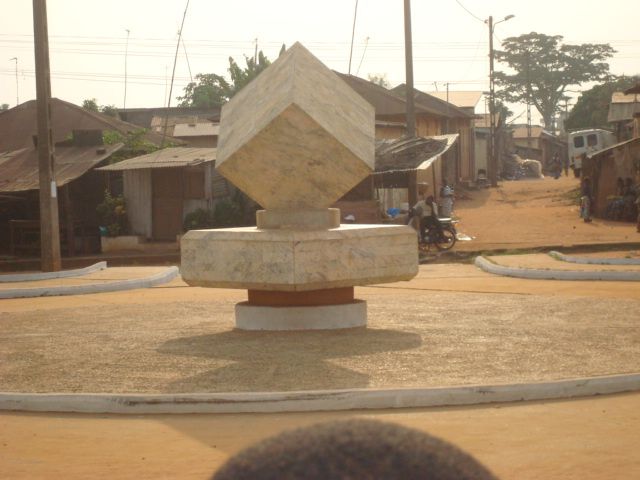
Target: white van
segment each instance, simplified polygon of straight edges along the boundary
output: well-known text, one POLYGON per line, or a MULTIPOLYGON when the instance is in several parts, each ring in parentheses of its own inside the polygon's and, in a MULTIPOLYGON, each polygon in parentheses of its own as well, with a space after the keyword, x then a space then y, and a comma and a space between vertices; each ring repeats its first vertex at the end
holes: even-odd
POLYGON ((568 133, 568 153, 570 166, 573 166, 575 176, 579 178, 582 165, 582 155, 592 153, 603 149, 615 144, 616 139, 614 134, 609 131, 601 129, 588 129, 568 133))

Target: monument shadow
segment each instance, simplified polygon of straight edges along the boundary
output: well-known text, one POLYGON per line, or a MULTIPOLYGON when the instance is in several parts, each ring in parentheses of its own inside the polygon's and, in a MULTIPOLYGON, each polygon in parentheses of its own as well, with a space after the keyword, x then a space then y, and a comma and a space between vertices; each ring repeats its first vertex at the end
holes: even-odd
POLYGON ((364 328, 297 332, 293 331, 269 331, 251 332, 236 330, 216 334, 177 338, 166 342, 157 349, 159 353, 176 357, 186 356, 212 359, 223 361, 226 365, 167 383, 163 389, 168 393, 232 392, 255 391, 284 391, 365 388, 369 386, 370 375, 358 370, 358 366, 367 364, 366 370, 371 370, 371 363, 380 362, 379 368, 384 368, 385 356, 365 360, 357 357, 377 355, 419 348, 423 342, 419 334, 401 331, 364 328), (347 359, 340 365, 333 363, 332 359, 347 359))

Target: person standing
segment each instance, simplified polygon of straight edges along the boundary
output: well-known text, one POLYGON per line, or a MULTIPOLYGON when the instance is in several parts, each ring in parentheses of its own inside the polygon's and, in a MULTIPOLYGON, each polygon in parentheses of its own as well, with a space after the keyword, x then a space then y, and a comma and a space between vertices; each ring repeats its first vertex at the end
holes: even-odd
POLYGON ((580 215, 583 219, 585 223, 589 223, 593 220, 591 219, 592 201, 592 191, 591 182, 589 178, 585 177, 582 182, 581 189, 581 202, 580 215))
POLYGON ((448 183, 446 179, 443 180, 443 185, 440 191, 440 195, 441 199, 440 202, 441 207, 440 212, 442 216, 447 218, 451 216, 453 211, 454 197, 454 191, 452 187, 448 185, 448 183))

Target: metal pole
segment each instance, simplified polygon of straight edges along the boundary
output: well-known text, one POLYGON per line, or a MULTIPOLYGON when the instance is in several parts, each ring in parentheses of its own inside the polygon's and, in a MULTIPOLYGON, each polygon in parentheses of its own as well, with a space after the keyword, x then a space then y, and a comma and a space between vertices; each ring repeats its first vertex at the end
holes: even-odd
POLYGON ((14 57, 10 59, 15 62, 15 69, 16 89, 16 106, 19 105, 19 89, 18 70, 18 57, 14 57))
POLYGON ((352 35, 350 53, 348 71, 349 76, 351 73, 352 56, 353 52, 354 38, 356 24, 357 12, 358 4, 358 0, 356 0, 355 4, 354 17, 352 31, 352 35))
POLYGON ((490 103, 489 107, 490 125, 489 158, 489 179, 492 187, 497 187, 497 165, 495 151, 495 99, 494 76, 494 58, 493 35, 493 17, 489 16, 488 22, 489 30, 489 59, 490 103))
POLYGON ((411 23, 410 0, 404 0, 404 16, 405 38, 405 52, 406 74, 406 119, 407 123, 406 132, 408 137, 415 137, 416 135, 414 96, 413 67, 412 52, 412 40, 411 23))
POLYGON ((54 153, 51 128, 51 109, 50 100, 51 96, 47 17, 46 10, 46 0, 33 0, 34 34, 34 40, 36 80, 38 141, 39 177, 40 218, 41 242, 41 271, 59 271, 61 267, 60 242, 58 209, 57 188, 54 175, 54 153))
POLYGON ((123 110, 127 109, 126 108, 127 90, 127 69, 128 49, 128 45, 129 41, 130 31, 129 29, 126 29, 127 34, 125 50, 125 54, 124 75, 124 89, 123 110))

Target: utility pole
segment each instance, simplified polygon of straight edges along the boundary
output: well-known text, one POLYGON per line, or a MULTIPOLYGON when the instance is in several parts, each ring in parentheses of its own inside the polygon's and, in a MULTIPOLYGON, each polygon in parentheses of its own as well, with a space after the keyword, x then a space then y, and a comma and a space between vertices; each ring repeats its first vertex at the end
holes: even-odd
POLYGON ((494 76, 494 58, 493 35, 493 17, 489 16, 488 20, 489 34, 489 60, 490 64, 489 83, 490 95, 489 106, 490 128, 489 155, 488 170, 490 185, 493 187, 497 187, 497 161, 495 153, 495 99, 494 76))
POLYGON ((129 29, 126 29, 127 34, 125 48, 125 52, 124 75, 124 89, 123 110, 127 109, 126 108, 127 90, 127 78, 128 80, 127 72, 128 50, 130 31, 129 29))
POLYGON ((411 16, 410 7, 410 0, 404 0, 404 16, 405 38, 405 52, 406 74, 406 119, 407 123, 406 132, 408 137, 415 137, 416 135, 414 96, 413 67, 412 50, 411 16))
POLYGON ((57 191, 54 166, 55 165, 51 126, 51 106, 50 101, 51 95, 46 0, 33 0, 34 40, 36 79, 38 142, 40 215, 41 259, 41 270, 46 272, 61 270, 60 240, 57 191))
POLYGON ((489 28, 489 88, 490 97, 489 102, 490 130, 489 152, 488 171, 489 180, 492 187, 497 187, 498 167, 496 148, 495 132, 496 128, 495 119, 495 92, 494 69, 494 48, 493 44, 494 28, 497 24, 514 18, 514 15, 508 15, 494 24, 492 15, 485 21, 489 28))
POLYGON ((358 4, 358 0, 356 0, 355 4, 354 17, 352 31, 352 35, 350 53, 349 60, 348 73, 350 76, 351 72, 352 59, 354 40, 355 31, 357 15, 358 4))
POLYGON ((16 89, 16 106, 19 105, 19 90, 18 69, 18 57, 14 57, 9 60, 14 61, 15 61, 15 69, 16 89))

